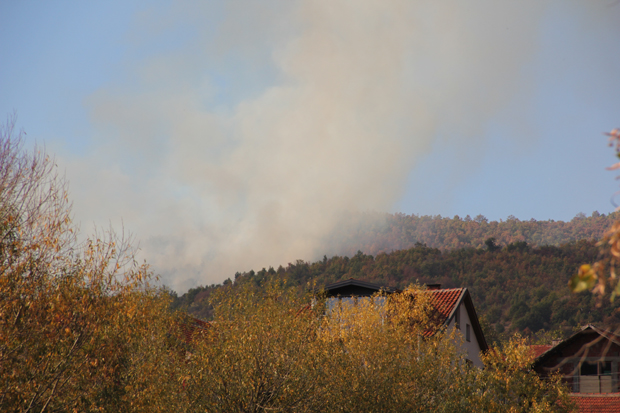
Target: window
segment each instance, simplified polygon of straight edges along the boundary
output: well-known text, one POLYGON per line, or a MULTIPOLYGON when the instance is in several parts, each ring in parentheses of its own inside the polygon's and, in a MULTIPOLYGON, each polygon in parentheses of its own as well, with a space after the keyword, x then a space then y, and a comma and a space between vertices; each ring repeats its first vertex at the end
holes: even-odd
POLYGON ((581 366, 581 376, 594 376, 598 375, 598 363, 593 363, 583 362, 581 366))
POLYGON ((470 331, 471 329, 469 324, 466 324, 466 341, 469 342, 471 341, 471 336, 470 331))
POLYGON ((612 393, 612 364, 610 361, 596 362, 589 362, 585 361, 582 362, 579 370, 580 374, 579 381, 579 393, 612 393))
POLYGON ((612 375, 612 370, 611 361, 603 362, 598 362, 590 363, 586 361, 581 364, 581 376, 612 375))

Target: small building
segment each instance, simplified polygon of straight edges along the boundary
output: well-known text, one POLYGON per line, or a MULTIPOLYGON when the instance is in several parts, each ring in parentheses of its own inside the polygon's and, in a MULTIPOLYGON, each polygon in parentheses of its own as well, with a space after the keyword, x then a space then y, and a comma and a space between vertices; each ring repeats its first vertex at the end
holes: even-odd
MULTIPOLYGON (((486 341, 475 310, 471 296, 467 288, 460 288, 442 289, 440 284, 429 284, 423 293, 432 295, 430 301, 436 316, 439 325, 460 330, 463 336, 463 346, 468 358, 473 365, 482 368, 483 364, 479 354, 489 349, 486 341)), ((343 300, 355 297, 370 297, 374 295, 400 293, 398 289, 387 287, 351 278, 325 286, 324 290, 328 298, 343 300)), ((435 331, 429 331, 424 334, 429 337, 435 331)), ((334 305, 328 302, 328 306, 334 305)))
POLYGON ((533 366, 534 370, 542 377, 547 377, 552 374, 560 373, 563 381, 572 392, 571 396, 576 403, 580 412, 620 412, 620 397, 618 376, 620 361, 620 335, 614 332, 591 325, 585 325, 581 330, 565 340, 550 346, 537 346, 532 350, 536 357, 533 366))
POLYGON ((536 358, 534 364, 534 370, 540 375, 544 377, 550 374, 559 372, 573 393, 594 393, 599 394, 618 393, 618 374, 620 359, 620 336, 610 331, 591 325, 587 325, 570 337, 545 351, 536 358))

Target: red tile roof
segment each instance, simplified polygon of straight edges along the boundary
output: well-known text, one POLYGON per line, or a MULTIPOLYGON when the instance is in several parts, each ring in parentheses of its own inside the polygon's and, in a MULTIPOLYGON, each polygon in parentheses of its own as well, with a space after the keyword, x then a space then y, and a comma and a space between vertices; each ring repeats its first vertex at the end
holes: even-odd
POLYGON ((553 345, 531 345, 530 348, 533 359, 537 358, 547 351, 553 347, 553 345))
MULTIPOLYGON (((458 288, 454 289, 447 289, 427 290, 423 292, 426 294, 431 294, 430 303, 434 310, 434 320, 437 326, 442 325, 447 322, 449 318, 452 314, 464 290, 463 288, 458 288)), ((426 330, 426 331, 422 334, 426 337, 429 337, 435 334, 435 329, 426 330)))
POLYGON ((424 292, 431 295, 431 304, 434 308, 440 315, 446 319, 451 315, 464 289, 462 288, 457 288, 453 289, 446 289, 428 290, 424 292))
POLYGON ((615 413, 620 412, 620 394, 587 394, 589 395, 581 394, 571 394, 571 399, 577 403, 579 413, 615 413))

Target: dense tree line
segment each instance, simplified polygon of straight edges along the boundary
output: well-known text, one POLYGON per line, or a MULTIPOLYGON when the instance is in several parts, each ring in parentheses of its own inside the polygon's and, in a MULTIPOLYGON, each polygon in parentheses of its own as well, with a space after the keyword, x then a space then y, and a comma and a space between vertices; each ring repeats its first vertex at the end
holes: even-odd
POLYGON ((572 241, 600 239, 616 220, 616 214, 600 214, 596 211, 587 217, 582 212, 568 222, 551 220, 545 221, 528 220, 522 221, 512 216, 500 221, 490 221, 481 214, 473 218, 456 216, 452 218, 438 216, 425 216, 401 214, 367 213, 350 214, 343 217, 336 229, 325 240, 320 254, 353 256, 358 250, 371 255, 410 248, 420 243, 443 250, 450 250, 464 248, 482 248, 487 239, 494 238, 499 245, 506 245, 516 242, 525 242, 532 246, 552 245, 557 246, 572 241))
MULTIPOLYGON (((299 260, 284 267, 264 269, 237 274, 233 283, 259 283, 265 278, 276 274, 288 280, 290 284, 303 288, 312 285, 320 286, 348 278, 356 278, 383 285, 400 288, 417 283, 441 283, 443 287, 467 287, 471 292, 478 313, 498 332, 516 332, 533 333, 543 329, 548 331, 561 329, 568 334, 573 328, 590 322, 614 326, 620 319, 614 306, 607 299, 597 303, 591 293, 572 294, 566 285, 582 263, 595 261, 599 250, 594 241, 578 241, 556 246, 533 247, 522 240, 502 246, 490 238, 484 248, 465 248, 444 251, 421 244, 408 249, 373 256, 359 252, 351 257, 336 256, 311 263, 299 260)), ((186 294, 176 298, 174 305, 200 317, 210 318, 209 296, 221 286, 212 285, 190 289, 186 294)))

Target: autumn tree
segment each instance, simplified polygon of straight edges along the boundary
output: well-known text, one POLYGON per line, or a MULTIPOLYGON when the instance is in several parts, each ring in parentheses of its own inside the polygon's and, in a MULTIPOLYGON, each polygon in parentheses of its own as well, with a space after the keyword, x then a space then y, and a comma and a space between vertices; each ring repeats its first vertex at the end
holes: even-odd
POLYGON ((76 227, 71 223, 71 204, 68 197, 66 181, 59 175, 52 159, 39 147, 31 153, 23 150, 23 133, 15 131, 14 116, 0 127, 0 378, 0 410, 23 412, 64 411, 122 411, 130 408, 137 393, 133 388, 145 341, 156 338, 154 327, 160 327, 167 317, 165 295, 149 285, 150 273, 147 266, 137 264, 133 259, 130 243, 112 232, 97 234, 83 243, 78 242, 76 227))
POLYGON ((488 364, 484 370, 470 366, 467 362, 457 330, 448 330, 435 322, 428 298, 417 286, 398 294, 342 300, 335 299, 323 300, 309 293, 303 294, 277 280, 267 278, 259 285, 247 283, 229 285, 213 293, 214 321, 192 340, 187 361, 182 366, 182 392, 187 399, 185 407, 188 411, 222 412, 227 411, 308 411, 349 412, 353 411, 472 412, 484 411, 501 412, 572 411, 567 391, 558 381, 543 381, 531 371, 524 355, 530 353, 524 342, 518 341, 486 358, 488 364))
POLYGON ((569 397, 570 390, 561 381, 561 375, 553 375, 543 380, 532 368, 532 353, 526 339, 516 334, 503 346, 494 348, 482 356, 485 366, 484 370, 476 371, 476 391, 472 396, 480 411, 489 412, 560 412, 575 411, 575 406, 569 397))
MULTIPOLYGON (((581 265, 576 275, 572 277, 569 283, 570 289, 574 292, 579 292, 589 290, 601 298, 609 293, 609 299, 613 302, 620 293, 620 282, 617 271, 620 265, 620 220, 617 220, 608 230, 598 244, 599 250, 599 256, 596 262, 592 264, 585 264, 581 265)), ((615 129, 610 132, 605 134, 609 137, 609 146, 614 146, 616 153, 616 157, 620 160, 620 129, 615 129)), ((620 169, 620 162, 618 162, 607 168, 609 170, 616 170, 620 169)), ((620 209, 616 204, 616 212, 620 209)))

